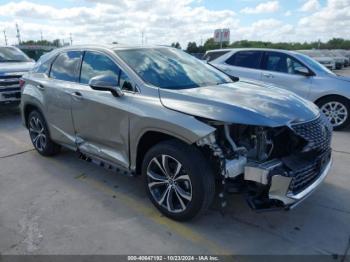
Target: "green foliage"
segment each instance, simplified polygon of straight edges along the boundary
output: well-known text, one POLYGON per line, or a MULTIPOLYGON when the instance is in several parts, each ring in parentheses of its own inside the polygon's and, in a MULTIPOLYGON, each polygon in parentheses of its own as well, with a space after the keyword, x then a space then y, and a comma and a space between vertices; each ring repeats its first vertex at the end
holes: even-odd
MULTIPOLYGON (((341 38, 334 38, 326 42, 321 42, 317 41, 313 42, 306 42, 302 43, 298 42, 276 42, 256 41, 242 40, 233 42, 230 44, 224 43, 222 48, 268 48, 279 49, 292 50, 315 49, 350 49, 350 40, 346 40, 341 38)), ((219 49, 221 44, 215 43, 213 37, 206 40, 203 46, 197 46, 195 42, 189 42, 186 51, 190 53, 203 53, 208 50, 219 49)))
POLYGON ((44 40, 39 40, 35 41, 35 40, 22 41, 21 44, 22 45, 36 45, 49 46, 53 46, 60 47, 61 45, 61 43, 59 39, 56 39, 52 41, 44 40))
POLYGON ((177 49, 181 49, 181 46, 179 42, 174 43, 176 42, 172 43, 171 46, 177 48, 177 49))

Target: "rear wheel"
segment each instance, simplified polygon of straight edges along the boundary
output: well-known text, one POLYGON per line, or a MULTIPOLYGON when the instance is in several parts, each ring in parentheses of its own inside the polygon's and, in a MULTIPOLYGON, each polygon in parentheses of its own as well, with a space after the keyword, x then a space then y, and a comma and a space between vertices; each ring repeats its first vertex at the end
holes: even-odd
POLYGON ((350 124, 350 120, 349 116, 350 112, 350 102, 346 98, 334 96, 330 96, 320 100, 318 103, 318 105, 323 113, 324 113, 332 125, 335 130, 340 130, 346 127, 350 124))
POLYGON ((29 134, 34 147, 41 155, 47 156, 51 156, 57 154, 60 150, 60 146, 53 142, 50 137, 49 134, 46 122, 43 117, 38 111, 34 110, 29 115, 28 120, 28 124, 29 134))
POLYGON ((173 219, 182 221, 191 219, 199 215, 208 208, 212 202, 215 191, 215 183, 212 170, 208 162, 199 150, 194 147, 175 140, 166 141, 156 145, 147 152, 143 162, 142 171, 145 183, 146 190, 151 201, 164 215, 173 219))

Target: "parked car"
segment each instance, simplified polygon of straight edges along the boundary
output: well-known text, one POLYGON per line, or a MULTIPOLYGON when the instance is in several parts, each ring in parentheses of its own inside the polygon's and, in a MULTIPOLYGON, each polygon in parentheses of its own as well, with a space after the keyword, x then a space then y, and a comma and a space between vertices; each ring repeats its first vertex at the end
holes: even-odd
POLYGON ((334 50, 338 52, 339 52, 344 56, 348 58, 350 61, 350 50, 336 49, 334 50))
POLYGON ((350 63, 350 58, 343 54, 344 53, 338 50, 330 50, 334 55, 338 57, 342 57, 344 62, 344 67, 348 67, 350 63))
POLYGON ((206 52, 203 57, 202 60, 204 60, 208 62, 209 62, 216 59, 221 56, 231 51, 230 49, 219 49, 217 50, 212 50, 206 51, 206 52))
POLYGON ((210 62, 214 66, 227 73, 228 75, 251 79, 262 82, 275 85, 293 92, 313 102, 318 105, 336 130, 342 129, 349 125, 350 121, 350 78, 337 75, 311 58, 298 52, 268 49, 232 49, 230 52, 210 62))
POLYGON ((321 49, 317 51, 322 55, 326 57, 333 57, 335 61, 336 67, 336 69, 341 69, 345 66, 346 58, 344 56, 340 56, 337 54, 336 54, 330 50, 321 49))
POLYGON ((297 50, 297 52, 301 53, 308 56, 312 58, 324 66, 331 70, 335 70, 336 68, 336 66, 335 61, 333 57, 329 57, 320 55, 320 53, 314 50, 297 50))
POLYGON ((280 89, 249 82, 233 82, 227 75, 178 49, 163 47, 74 46, 57 50, 42 58, 31 72, 22 78, 25 82, 22 94, 21 110, 24 124, 28 129, 33 145, 40 154, 48 156, 58 153, 61 145, 80 153, 83 159, 93 160, 110 169, 121 168, 144 178, 145 188, 151 201, 164 215, 177 220, 187 220, 208 209, 217 190, 224 206, 227 181, 239 192, 247 194, 251 206, 256 209, 291 208, 307 197, 325 178, 331 166, 331 126, 315 105, 290 92, 280 89))
POLYGON ((27 56, 21 51, 18 48, 10 46, 0 46, 0 105, 18 105, 20 102, 20 77, 34 66, 34 62, 27 56))

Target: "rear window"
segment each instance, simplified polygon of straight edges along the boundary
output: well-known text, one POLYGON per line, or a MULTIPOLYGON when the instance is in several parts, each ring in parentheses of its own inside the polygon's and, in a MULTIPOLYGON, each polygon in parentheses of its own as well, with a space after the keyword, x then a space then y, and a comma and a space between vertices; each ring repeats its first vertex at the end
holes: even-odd
POLYGON ((43 73, 47 75, 49 74, 51 64, 55 57, 55 56, 50 57, 52 58, 46 59, 45 55, 38 60, 38 61, 34 67, 32 71, 35 73, 43 73))
POLYGON ((81 61, 82 53, 83 52, 77 51, 68 51, 70 52, 61 53, 56 59, 53 64, 51 68, 50 75, 51 78, 61 80, 73 82, 78 82, 79 80, 79 70, 81 61))
POLYGON ((262 56, 262 52, 260 51, 241 51, 232 55, 226 62, 228 64, 235 66, 250 68, 255 69, 259 69, 260 67, 261 60, 262 56))

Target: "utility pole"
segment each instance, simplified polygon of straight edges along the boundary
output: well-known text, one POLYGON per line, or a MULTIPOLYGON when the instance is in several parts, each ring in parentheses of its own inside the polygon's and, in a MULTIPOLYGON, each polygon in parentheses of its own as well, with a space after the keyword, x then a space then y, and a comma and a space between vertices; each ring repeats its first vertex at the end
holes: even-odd
POLYGON ((144 44, 144 31, 142 31, 141 33, 142 43, 142 47, 144 44))
POLYGON ((20 45, 21 43, 21 39, 19 27, 17 23, 16 22, 16 27, 17 35, 16 36, 18 40, 18 44, 20 45))
POLYGON ((6 47, 8 44, 7 39, 6 30, 3 30, 4 38, 6 47))
POLYGON ((72 34, 70 32, 70 45, 74 45, 73 44, 72 34))
POLYGON ((41 43, 43 40, 43 35, 42 30, 40 31, 41 37, 41 43))

